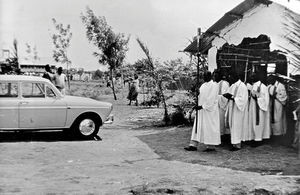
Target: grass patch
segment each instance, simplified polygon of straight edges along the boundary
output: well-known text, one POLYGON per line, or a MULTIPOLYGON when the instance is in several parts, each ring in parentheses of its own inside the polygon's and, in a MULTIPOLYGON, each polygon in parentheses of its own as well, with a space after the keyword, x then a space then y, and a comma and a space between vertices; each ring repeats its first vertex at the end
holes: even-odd
POLYGON ((162 131, 155 134, 139 136, 139 139, 146 143, 158 154, 164 159, 169 160, 176 160, 191 163, 229 168, 237 170, 256 172, 267 175, 276 174, 300 175, 300 164, 297 158, 297 152, 290 148, 283 146, 279 146, 272 143, 266 143, 258 147, 254 148, 244 143, 242 150, 234 152, 229 151, 229 145, 225 144, 217 147, 217 153, 208 153, 202 152, 206 147, 202 144, 198 146, 198 151, 192 152, 185 151, 183 148, 188 144, 191 134, 191 127, 181 127, 171 131, 162 131))

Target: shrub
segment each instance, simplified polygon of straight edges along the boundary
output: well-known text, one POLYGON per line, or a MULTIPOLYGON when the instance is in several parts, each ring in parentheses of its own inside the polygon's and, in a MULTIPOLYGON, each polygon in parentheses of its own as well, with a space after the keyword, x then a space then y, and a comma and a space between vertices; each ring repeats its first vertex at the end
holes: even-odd
POLYGON ((104 91, 105 96, 106 95, 108 95, 112 94, 112 90, 110 88, 106 88, 104 91))
POLYGON ((176 106, 175 112, 171 113, 171 117, 170 115, 171 120, 171 124, 174 125, 178 125, 187 124, 188 120, 185 117, 185 113, 183 108, 179 106, 176 106))

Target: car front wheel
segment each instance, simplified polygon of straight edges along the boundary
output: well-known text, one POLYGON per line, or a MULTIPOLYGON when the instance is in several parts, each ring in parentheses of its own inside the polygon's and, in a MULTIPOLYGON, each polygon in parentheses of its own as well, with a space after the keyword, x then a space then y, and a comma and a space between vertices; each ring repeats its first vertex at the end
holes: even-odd
POLYGON ((72 128, 75 130, 76 135, 82 138, 93 138, 99 131, 100 126, 100 122, 95 118, 97 117, 87 116, 83 116, 79 118, 78 118, 72 128))

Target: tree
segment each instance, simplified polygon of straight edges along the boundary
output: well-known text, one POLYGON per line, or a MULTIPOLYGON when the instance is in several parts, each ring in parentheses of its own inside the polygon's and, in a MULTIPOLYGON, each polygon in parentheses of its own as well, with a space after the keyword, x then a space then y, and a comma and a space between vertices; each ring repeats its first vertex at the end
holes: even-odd
POLYGON ((110 72, 111 87, 113 92, 114 97, 115 101, 117 98, 115 92, 113 78, 114 71, 121 66, 125 58, 126 52, 128 51, 128 47, 129 37, 127 37, 122 33, 115 33, 112 28, 107 22, 105 16, 96 16, 92 10, 88 6, 85 15, 81 13, 81 18, 84 25, 86 29, 86 35, 88 40, 97 47, 98 51, 93 53, 94 56, 98 58, 98 63, 110 66, 108 68, 110 72))
POLYGON ((171 60, 164 62, 164 65, 165 67, 168 71, 168 79, 177 85, 177 89, 188 89, 187 87, 183 85, 182 80, 182 79, 185 80, 190 79, 190 81, 193 77, 193 73, 196 71, 195 68, 193 68, 192 64, 188 63, 188 64, 183 63, 182 59, 180 58, 172 60, 171 60), (179 84, 181 86, 178 86, 178 82, 179 84))
POLYGON ((98 80, 102 78, 104 74, 101 70, 97 69, 93 75, 93 79, 98 80))
POLYGON ((20 71, 19 59, 18 50, 18 43, 17 39, 14 39, 13 41, 12 56, 13 57, 10 57, 7 59, 6 60, 10 66, 11 67, 10 70, 16 70, 20 71))
POLYGON ((29 43, 26 43, 26 46, 27 50, 26 48, 27 57, 24 59, 29 60, 31 60, 33 63, 40 59, 38 55, 37 48, 36 46, 32 47, 29 43))
POLYGON ((78 73, 80 77, 79 79, 81 80, 81 78, 84 72, 84 68, 78 68, 77 74, 78 73))
POLYGON ((290 64, 295 67, 295 72, 300 70, 300 26, 300 17, 296 16, 295 14, 287 13, 286 14, 286 18, 287 22, 285 23, 284 24, 287 35, 283 37, 293 46, 294 46, 294 49, 290 49, 282 47, 282 48, 287 54, 291 56, 291 59, 290 64))
POLYGON ((149 50, 145 44, 138 38, 136 39, 139 45, 146 56, 146 60, 145 61, 148 68, 146 68, 147 71, 151 77, 155 80, 157 88, 158 88, 161 99, 163 104, 164 112, 164 119, 163 119, 166 124, 168 124, 170 120, 170 118, 168 114, 168 110, 165 97, 163 88, 162 84, 163 80, 169 77, 167 69, 157 61, 154 61, 152 56, 151 55, 149 50))
POLYGON ((67 71, 67 75, 69 88, 70 88, 69 73, 68 75, 69 65, 71 63, 70 59, 68 57, 67 51, 70 45, 70 43, 72 36, 71 27, 69 24, 65 26, 61 23, 57 23, 56 19, 52 19, 56 32, 52 35, 53 45, 54 43, 53 57, 56 62, 59 62, 63 64, 66 64, 67 71))

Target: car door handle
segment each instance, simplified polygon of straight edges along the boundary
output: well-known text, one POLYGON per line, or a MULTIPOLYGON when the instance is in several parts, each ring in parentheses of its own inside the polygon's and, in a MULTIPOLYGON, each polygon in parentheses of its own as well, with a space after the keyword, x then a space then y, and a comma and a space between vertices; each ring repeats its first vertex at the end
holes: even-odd
POLYGON ((20 105, 25 105, 29 103, 30 102, 20 102, 20 105))

